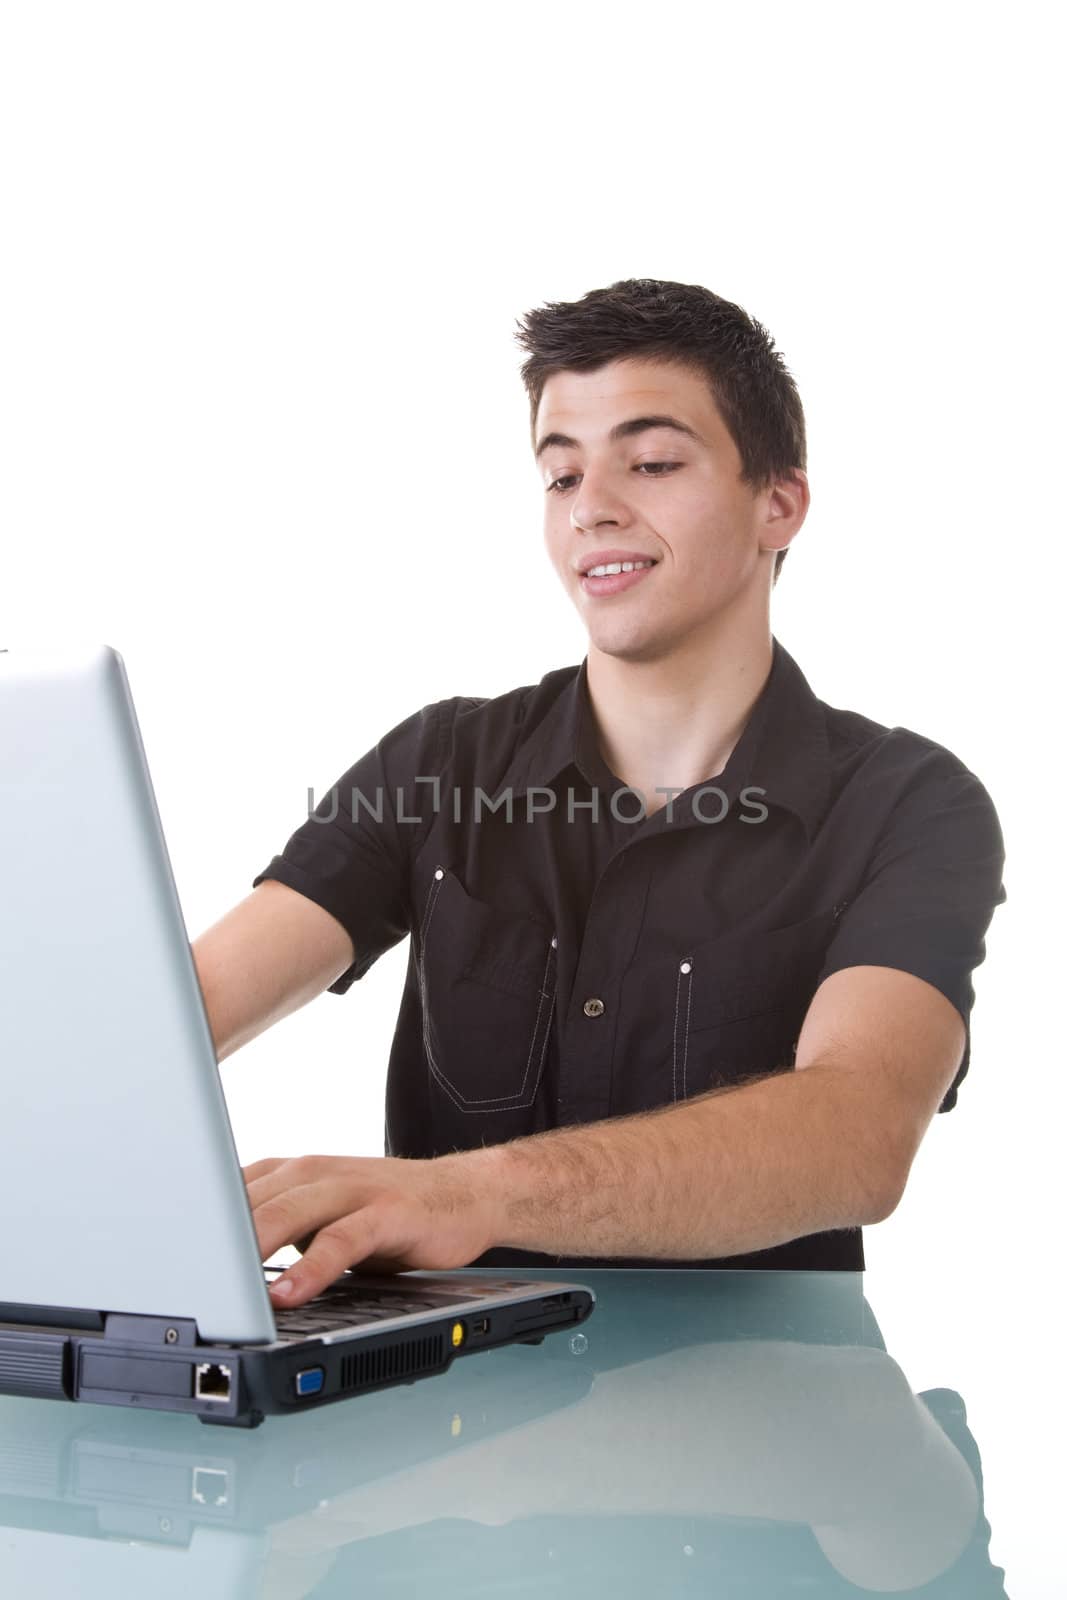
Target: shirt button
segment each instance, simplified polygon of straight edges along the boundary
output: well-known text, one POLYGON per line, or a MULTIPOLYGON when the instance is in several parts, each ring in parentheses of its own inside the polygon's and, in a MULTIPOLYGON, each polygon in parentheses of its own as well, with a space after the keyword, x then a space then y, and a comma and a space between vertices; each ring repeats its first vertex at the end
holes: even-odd
POLYGON ((603 1001, 597 997, 591 997, 585 1001, 583 1008, 585 1015, 589 1017, 596 1017, 601 1015, 605 1009, 603 1001))

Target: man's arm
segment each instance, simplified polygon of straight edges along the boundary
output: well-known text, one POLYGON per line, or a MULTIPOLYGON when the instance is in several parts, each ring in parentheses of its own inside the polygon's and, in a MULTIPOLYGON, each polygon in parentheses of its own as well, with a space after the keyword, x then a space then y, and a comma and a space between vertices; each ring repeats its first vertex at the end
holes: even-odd
POLYGON ((191 945, 194 961, 219 1062, 328 988, 356 960, 351 937, 335 918, 312 900, 276 881, 266 880, 191 945))
POLYGON ((863 966, 836 971, 818 987, 797 1043, 796 1069, 647 1113, 535 1135, 445 1159, 468 1163, 497 1208, 492 1244, 559 1254, 710 1260, 765 1249, 815 1232, 877 1223, 895 1210, 922 1137, 960 1063, 965 1035, 963 1019, 946 997, 926 981, 894 968, 863 966))
POLYGON ((795 1069, 644 1114, 563 1129, 425 1160, 320 1156, 262 1160, 244 1170, 263 1260, 285 1244, 309 1240, 306 1252, 270 1289, 278 1303, 304 1304, 353 1264, 385 1272, 411 1268, 447 1270, 467 1265, 493 1246, 597 1258, 712 1259, 757 1251, 817 1232, 876 1223, 893 1212, 921 1138, 959 1066, 966 1038, 962 1014, 935 986, 902 970, 869 965, 837 969, 818 986, 798 1041, 795 1069))

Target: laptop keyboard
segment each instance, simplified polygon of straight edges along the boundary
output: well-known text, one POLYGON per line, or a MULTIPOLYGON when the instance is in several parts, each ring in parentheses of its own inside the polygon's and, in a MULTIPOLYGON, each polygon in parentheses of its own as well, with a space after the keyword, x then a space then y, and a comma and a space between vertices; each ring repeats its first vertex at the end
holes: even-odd
POLYGON ((461 1305, 485 1297, 427 1288, 416 1290, 398 1285, 397 1289, 384 1289, 379 1286, 331 1285, 307 1305, 291 1308, 274 1306, 274 1318, 279 1337, 284 1339, 306 1337, 368 1324, 414 1312, 423 1312, 461 1305))

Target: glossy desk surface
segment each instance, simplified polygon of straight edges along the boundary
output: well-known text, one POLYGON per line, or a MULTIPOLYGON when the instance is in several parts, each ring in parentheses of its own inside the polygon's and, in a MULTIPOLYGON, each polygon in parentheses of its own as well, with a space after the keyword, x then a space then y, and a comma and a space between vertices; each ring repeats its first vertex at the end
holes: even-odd
POLYGON ((209 1428, 186 1416, 0 1397, 0 1594, 28 1600, 144 1596, 147 1600, 391 1596, 628 1596, 819 1597, 893 1593, 974 1600, 1016 1592, 993 1561, 983 1499, 981 1445, 969 1430, 965 1398, 948 1387, 916 1394, 881 1338, 861 1274, 651 1271, 558 1273, 594 1287, 598 1306, 582 1330, 455 1361, 448 1373, 290 1418, 270 1418, 255 1431, 209 1428))

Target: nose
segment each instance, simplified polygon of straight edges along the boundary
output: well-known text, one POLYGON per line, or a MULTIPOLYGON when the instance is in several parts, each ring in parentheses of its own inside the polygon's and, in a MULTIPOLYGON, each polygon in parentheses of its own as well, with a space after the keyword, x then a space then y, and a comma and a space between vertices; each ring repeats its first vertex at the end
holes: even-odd
POLYGON ((625 503, 615 491, 607 475, 587 468, 571 505, 571 524, 576 531, 592 531, 605 525, 623 527, 629 519, 625 503))

